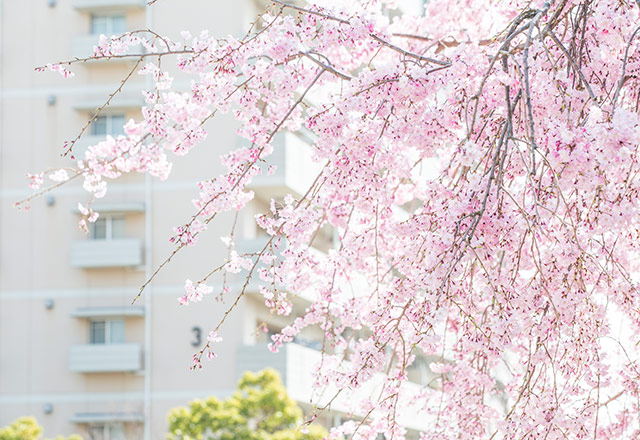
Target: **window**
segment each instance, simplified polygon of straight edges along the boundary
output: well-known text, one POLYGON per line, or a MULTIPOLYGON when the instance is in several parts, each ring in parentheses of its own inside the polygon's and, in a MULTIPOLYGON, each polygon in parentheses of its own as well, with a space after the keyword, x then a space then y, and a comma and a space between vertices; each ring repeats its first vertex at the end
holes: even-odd
POLYGON ((110 240, 124 238, 125 236, 125 218, 121 215, 105 215, 100 217, 92 224, 91 235, 91 239, 96 240, 110 240))
POLYGON ((124 319, 109 319, 107 320, 94 320, 90 321, 90 344, 117 344, 124 343, 124 319))
POLYGON ((91 20, 91 30, 92 34, 97 35, 103 34, 109 36, 115 34, 123 34, 126 30, 126 21, 124 15, 92 15, 91 20))
POLYGON ((89 430, 89 436, 90 440, 125 440, 124 429, 123 425, 120 423, 114 423, 110 424, 96 424, 90 425, 89 430))
POLYGON ((322 342, 298 335, 294 337, 293 342, 297 344, 301 345, 305 347, 320 351, 321 349, 322 351, 322 342))
POLYGON ((275 327, 266 323, 266 321, 257 321, 257 330, 255 334, 256 336, 256 343, 262 344, 263 343, 268 343, 272 342, 271 336, 275 335, 281 331, 281 327, 275 327))
POLYGON ((92 135, 111 135, 115 136, 124 134, 125 114, 108 114, 99 116, 96 118, 92 125, 92 135))
POLYGON ((433 374, 430 374, 430 370, 428 366, 428 361, 421 354, 417 354, 415 359, 411 365, 407 367, 407 376, 409 380, 415 383, 422 385, 427 385, 432 378, 433 378, 433 374))

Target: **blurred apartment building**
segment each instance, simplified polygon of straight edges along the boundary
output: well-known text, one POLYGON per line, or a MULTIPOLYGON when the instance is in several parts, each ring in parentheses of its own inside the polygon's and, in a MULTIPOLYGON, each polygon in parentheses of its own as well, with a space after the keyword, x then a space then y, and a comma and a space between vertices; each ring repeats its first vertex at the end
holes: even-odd
MULTIPOLYGON (((33 201, 29 212, 20 212, 11 205, 30 194, 24 173, 72 165, 70 158, 60 158, 63 143, 75 137, 97 107, 101 106, 135 64, 130 60, 94 61, 74 65, 75 78, 66 80, 53 72, 37 73, 33 67, 90 55, 99 35, 149 28, 177 40, 186 28, 194 34, 206 28, 214 35, 241 35, 265 3, 255 0, 160 0, 151 8, 142 0, 0 0, 0 427, 24 415, 34 415, 44 427, 44 436, 77 433, 90 440, 163 439, 167 430, 167 411, 198 397, 230 395, 243 372, 272 366, 279 370, 290 395, 304 405, 311 394, 311 369, 321 356, 311 334, 274 355, 265 348, 266 334, 256 330, 266 321, 270 331, 276 331, 291 320, 271 317, 253 288, 222 329, 217 358, 199 371, 189 371, 191 357, 206 341, 206 336, 230 304, 214 301, 215 294, 198 304, 180 308, 176 299, 182 295, 185 278, 198 279, 225 258, 227 252, 218 236, 227 235, 235 219, 229 215, 201 237, 197 246, 181 251, 134 305, 130 305, 140 286, 174 248, 168 240, 174 227, 187 221, 193 210, 191 200, 197 196, 197 182, 220 174, 219 155, 239 145, 234 132, 237 124, 227 116, 208 121, 209 138, 185 158, 174 158, 173 172, 167 182, 134 174, 111 183, 107 196, 93 204, 101 216, 87 235, 78 229, 78 201, 87 201, 80 184, 70 183, 33 201)), ((301 193, 311 177, 305 165, 304 142, 294 134, 281 135, 273 159, 279 170, 273 175, 257 177, 252 186, 257 196, 250 211, 266 212, 270 197, 301 193)), ((135 75, 74 147, 76 155, 107 136, 120 134, 125 120, 139 117, 145 78, 135 75)), ((236 239, 239 253, 256 250, 265 240, 257 230, 250 212, 237 220, 236 239)), ((338 403, 324 423, 334 423, 342 412, 338 403)), ((187 90, 189 80, 177 74, 174 84, 187 90)), ((309 303, 302 293, 295 302, 300 311, 309 303)), ((231 287, 238 287, 240 280, 231 280, 231 287)))
MULTIPOLYGON (((189 371, 192 356, 206 341, 206 336, 230 304, 215 301, 213 295, 197 305, 179 307, 176 298, 182 295, 185 278, 198 279, 226 257, 226 250, 218 237, 227 234, 234 218, 228 217, 203 236, 198 246, 182 251, 133 307, 131 303, 142 283, 171 252, 172 227, 186 222, 193 211, 191 200, 197 196, 197 182, 220 174, 219 155, 238 145, 233 120, 223 118, 208 122, 209 139, 186 158, 177 158, 170 178, 164 182, 135 174, 112 183, 107 196, 93 205, 102 214, 87 236, 77 228, 77 203, 87 199, 79 184, 71 183, 32 202, 30 212, 19 212, 11 205, 29 194, 24 173, 73 164, 71 160, 59 158, 63 142, 74 138, 96 108, 103 104, 134 65, 133 61, 89 62, 72 67, 76 77, 67 81, 55 73, 35 73, 34 66, 91 55, 99 35, 149 28, 179 40, 181 29, 195 33, 207 28, 213 35, 241 34, 264 5, 245 0, 227 2, 162 0, 148 8, 143 0, 0 0, 0 80, 0 189, 0 427, 24 415, 34 415, 45 428, 45 436, 76 433, 92 439, 160 439, 166 435, 168 410, 197 397, 230 395, 242 373, 272 365, 280 371, 292 397, 307 402, 310 384, 303 379, 314 363, 318 352, 308 346, 292 345, 275 356, 264 347, 266 336, 255 329, 266 320, 274 331, 280 324, 271 320, 254 291, 245 298, 221 332, 225 341, 218 346, 219 357, 200 371, 189 371)), ((121 133, 123 121, 138 117, 143 101, 140 91, 148 86, 143 77, 136 75, 75 146, 76 155, 107 136, 121 133)), ((292 135, 287 135, 275 161, 282 166, 278 173, 255 183, 256 199, 254 211, 265 210, 271 194, 294 192, 301 186, 299 162, 292 166, 292 135)), ((239 251, 255 249, 261 241, 250 218, 239 218, 237 233, 239 251)), ((187 90, 189 82, 177 75, 176 85, 187 90)))

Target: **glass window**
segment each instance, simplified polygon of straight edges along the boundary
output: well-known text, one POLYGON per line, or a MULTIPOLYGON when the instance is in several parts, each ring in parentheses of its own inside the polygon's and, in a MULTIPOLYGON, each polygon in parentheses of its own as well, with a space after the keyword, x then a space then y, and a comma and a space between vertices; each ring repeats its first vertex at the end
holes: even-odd
POLYGON ((126 32, 126 20, 124 15, 93 15, 91 19, 91 33, 95 35, 105 34, 106 35, 121 34, 126 32))
POLYGON ((93 121, 92 130, 92 134, 95 135, 106 135, 107 133, 107 117, 105 116, 99 116, 93 121))
POLYGON ((125 218, 122 216, 111 216, 111 236, 110 238, 114 239, 125 238, 125 218))
POLYGON ((108 240, 125 238, 125 217, 121 215, 103 215, 94 222, 91 227, 91 239, 96 240, 108 240))
POLYGON ((109 134, 116 135, 124 135, 125 116, 122 114, 118 114, 116 115, 111 115, 111 125, 109 134))
POLYGON ((103 16, 93 15, 91 18, 91 33, 98 35, 103 34, 107 34, 107 17, 103 16))
POLYGON ((91 237, 95 240, 102 240, 106 239, 107 219, 102 217, 96 220, 93 224, 91 237))
POLYGON ((90 321, 90 344, 105 344, 107 339, 106 338, 106 321, 102 320, 103 321, 90 321))
POLYGON ((118 319, 109 321, 110 325, 109 343, 114 344, 124 343, 125 340, 124 335, 125 330, 124 329, 124 319, 118 319))
POLYGON ((124 427, 122 423, 113 423, 109 424, 94 424, 90 425, 89 430, 89 436, 90 440, 125 440, 124 431, 124 427))
POLYGON ((93 121, 92 128, 92 135, 110 135, 115 136, 124 134, 125 114, 108 114, 99 116, 93 121))
POLYGON ((92 320, 90 323, 90 344, 120 344, 125 342, 125 324, 123 319, 110 319, 108 320, 92 320))
POLYGON ((121 34, 126 32, 126 20, 124 15, 120 15, 118 16, 113 16, 111 20, 111 31, 115 34, 121 34))
POLYGON ((124 430, 124 426, 121 424, 111 424, 109 428, 109 433, 110 437, 109 440, 125 440, 124 430))
POLYGON ((89 439, 92 440, 105 440, 105 426, 103 425, 91 425, 89 428, 89 439))

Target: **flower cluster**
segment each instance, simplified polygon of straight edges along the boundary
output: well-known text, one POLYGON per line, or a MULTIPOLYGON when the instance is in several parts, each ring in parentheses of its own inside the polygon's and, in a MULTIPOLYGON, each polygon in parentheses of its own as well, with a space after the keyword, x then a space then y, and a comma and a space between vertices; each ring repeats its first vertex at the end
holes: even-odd
POLYGON ((198 302, 202 300, 204 296, 209 294, 213 291, 213 287, 207 286, 204 282, 199 282, 194 285, 191 280, 186 280, 185 285, 185 295, 177 299, 180 305, 187 305, 191 302, 198 302))
MULTIPOLYGON (((276 136, 283 131, 296 132, 309 142, 310 158, 320 167, 306 191, 273 200, 268 211, 254 217, 269 241, 262 250, 242 255, 227 237, 228 256, 219 267, 223 276, 247 277, 241 296, 256 273, 266 305, 281 315, 290 315, 296 294, 311 302, 270 343, 274 351, 311 327, 321 332, 325 353, 313 376, 316 387, 350 404, 362 423, 349 422, 333 430, 330 438, 375 439, 380 434, 399 439, 406 436, 405 426, 425 431, 424 439, 639 438, 639 351, 636 334, 640 331, 640 179, 640 121, 638 113, 640 62, 637 3, 620 1, 430 0, 424 15, 395 17, 380 12, 393 2, 361 1, 292 6, 280 1, 260 18, 260 26, 242 39, 183 34, 184 43, 139 41, 158 58, 177 55, 177 67, 193 78, 189 92, 174 92, 170 73, 149 62, 141 70, 153 80, 140 121, 127 123, 125 135, 107 139, 88 149, 76 171, 93 197, 105 196, 108 180, 133 171, 166 178, 171 170, 170 155, 186 155, 206 138, 206 122, 222 113, 237 119, 242 146, 222 156, 223 173, 201 182, 190 220, 174 230, 176 250, 191 244, 223 212, 244 211, 254 198, 250 185, 257 179, 283 172, 272 158, 286 149, 276 136), (419 416, 404 420, 399 408, 409 405, 419 416)), ((101 39, 96 57, 123 55, 133 39, 101 39)), ((213 290, 204 283, 187 282, 180 304, 199 301, 213 290)), ((44 174, 27 175, 32 187, 40 187, 44 174)), ((68 175, 58 170, 49 177, 61 183, 68 175)), ((204 349, 193 360, 199 368, 204 349)), ((48 68, 66 74, 60 64, 48 68)), ((220 341, 214 332, 207 343, 220 341)))

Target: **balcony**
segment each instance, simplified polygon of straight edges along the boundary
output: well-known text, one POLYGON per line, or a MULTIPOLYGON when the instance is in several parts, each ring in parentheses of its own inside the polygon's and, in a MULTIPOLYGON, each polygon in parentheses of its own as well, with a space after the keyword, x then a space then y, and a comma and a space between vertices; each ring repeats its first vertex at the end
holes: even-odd
MULTIPOLYGON (((106 115, 116 113, 127 113, 133 111, 138 112, 146 103, 142 94, 142 86, 138 84, 137 88, 119 93, 113 97, 108 106, 100 115, 106 115)), ((85 112, 93 114, 98 108, 103 107, 107 99, 107 93, 90 93, 78 98, 73 101, 73 109, 80 112, 85 112)), ((104 140, 105 135, 98 135, 94 139, 104 140)), ((86 136, 93 136, 87 132, 86 136)), ((116 131, 113 135, 118 135, 116 131)), ((125 116, 125 123, 127 119, 125 116)))
POLYGON ((301 402, 308 403, 313 393, 312 387, 313 382, 311 373, 316 365, 321 359, 321 352, 298 344, 290 343, 280 348, 279 353, 273 353, 264 345, 239 346, 238 350, 237 367, 237 374, 240 378, 245 371, 259 371, 265 368, 272 368, 278 371, 290 397, 301 402))
POLYGON ((136 412, 92 412, 90 413, 77 413, 70 418, 70 422, 78 424, 93 424, 116 423, 144 423, 144 417, 142 413, 136 412))
POLYGON ((281 132, 276 135, 272 142, 274 152, 266 159, 269 164, 278 167, 273 175, 268 176, 266 172, 268 167, 264 167, 263 174, 255 177, 249 187, 255 191, 257 195, 261 195, 266 198, 281 198, 288 194, 296 196, 304 195, 322 168, 322 165, 312 160, 312 150, 308 142, 296 134, 288 132, 281 132))
MULTIPOLYGON (((115 213, 118 214, 143 214, 145 211, 145 206, 144 202, 136 202, 126 201, 124 202, 96 202, 91 205, 93 210, 100 213, 104 216, 115 213)), ((77 208, 72 210, 73 213, 80 214, 80 212, 77 208)))
MULTIPOLYGON (((265 368, 272 368, 279 372, 290 397, 302 403, 307 404, 311 401, 319 406, 327 404, 339 391, 336 387, 330 385, 319 398, 318 392, 313 390, 313 373, 316 367, 321 361, 323 355, 320 351, 295 343, 289 343, 280 348, 279 353, 271 353, 265 345, 242 346, 238 347, 237 366, 237 376, 241 377, 245 371, 259 371, 265 368)), ((353 413, 354 409, 352 404, 367 396, 379 396, 384 379, 384 374, 377 374, 354 393, 340 392, 330 406, 331 410, 344 413, 353 413)), ((404 405, 403 411, 398 417, 398 422, 409 429, 424 430, 429 426, 427 416, 414 406, 404 405)), ((411 393, 417 393, 424 388, 411 382, 405 382, 401 388, 411 393)), ((362 417, 364 414, 355 414, 362 417)))
POLYGON ((73 243, 71 249, 71 266, 78 268, 97 268, 120 267, 127 267, 138 266, 142 264, 142 244, 141 240, 135 239, 112 239, 108 240, 84 240, 73 243))
POLYGON ((145 314, 145 308, 138 306, 132 306, 117 307, 81 307, 71 312, 71 316, 77 318, 111 318, 134 317, 143 317, 145 314))
MULTIPOLYGON (((71 53, 73 58, 88 58, 94 56, 94 46, 98 45, 100 35, 89 34, 77 36, 71 41, 71 53)), ((143 54, 145 51, 142 45, 138 44, 129 48, 127 54, 143 54)), ((134 57, 128 58, 112 58, 109 63, 120 62, 134 62, 138 59, 134 57)), ((90 62, 97 62, 94 60, 90 60, 90 62)))
POLYGON ((138 344, 126 343, 121 344, 93 344, 72 346, 70 351, 69 360, 69 368, 72 372, 85 373, 124 372, 133 372, 141 370, 142 366, 141 358, 141 348, 138 344))
POLYGON ((73 0, 73 8, 81 12, 104 12, 128 10, 136 9, 143 10, 145 7, 147 0, 73 0))

